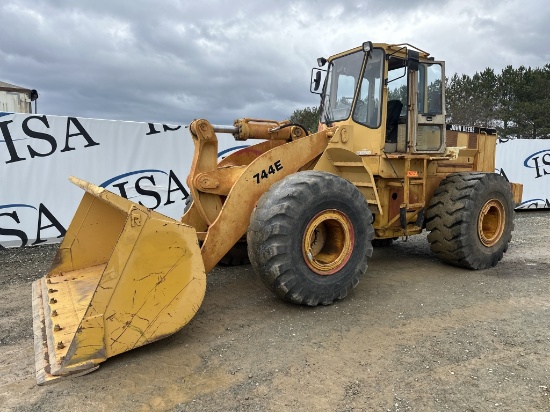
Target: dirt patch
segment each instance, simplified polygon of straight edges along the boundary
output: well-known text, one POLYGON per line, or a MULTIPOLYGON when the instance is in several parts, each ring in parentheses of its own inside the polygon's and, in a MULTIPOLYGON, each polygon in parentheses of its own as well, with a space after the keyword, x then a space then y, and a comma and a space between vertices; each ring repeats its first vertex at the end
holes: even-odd
POLYGON ((194 320, 185 329, 166 339, 107 360, 96 372, 79 378, 61 380, 42 388, 35 385, 30 283, 46 273, 57 246, 0 250, 0 411, 112 411, 116 410, 221 411, 279 411, 283 410, 378 411, 527 411, 550 410, 550 249, 550 212, 518 212, 512 245, 499 266, 483 271, 468 271, 443 264, 432 256, 424 235, 375 250, 365 277, 349 297, 328 307, 305 308, 284 303, 268 292, 249 266, 214 269, 209 276, 205 300, 194 320))

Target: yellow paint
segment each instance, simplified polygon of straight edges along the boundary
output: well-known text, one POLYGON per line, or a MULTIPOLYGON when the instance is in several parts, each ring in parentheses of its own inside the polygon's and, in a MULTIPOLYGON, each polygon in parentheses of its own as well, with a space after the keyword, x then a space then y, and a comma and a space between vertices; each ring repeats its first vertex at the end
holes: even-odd
POLYGON ((206 277, 198 244, 195 229, 83 181, 72 179, 74 183, 87 190, 77 211, 50 272, 43 278, 33 283, 33 314, 38 383, 43 383, 61 376, 93 370, 97 364, 112 356, 165 337, 177 331, 190 321, 202 302, 205 293, 206 277))

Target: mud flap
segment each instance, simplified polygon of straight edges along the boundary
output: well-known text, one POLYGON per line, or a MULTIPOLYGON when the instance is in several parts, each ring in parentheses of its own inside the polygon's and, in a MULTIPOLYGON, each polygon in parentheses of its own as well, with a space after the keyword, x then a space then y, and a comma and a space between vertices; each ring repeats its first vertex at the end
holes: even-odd
POLYGON ((33 322, 35 349, 36 379, 39 385, 64 376, 84 374, 96 369, 100 363, 113 356, 173 334, 192 319, 202 302, 206 286, 206 276, 195 229, 116 195, 102 188, 72 177, 72 182, 86 191, 47 275, 33 283, 33 322))

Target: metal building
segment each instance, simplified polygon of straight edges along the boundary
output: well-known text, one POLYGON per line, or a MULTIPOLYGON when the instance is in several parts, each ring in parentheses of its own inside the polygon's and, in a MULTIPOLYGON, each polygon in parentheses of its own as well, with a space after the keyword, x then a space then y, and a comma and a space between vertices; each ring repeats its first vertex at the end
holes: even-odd
POLYGON ((33 89, 29 89, 4 82, 0 81, 0 112, 32 113, 32 102, 35 101, 35 114, 36 112, 36 100, 38 97, 37 91, 33 89))

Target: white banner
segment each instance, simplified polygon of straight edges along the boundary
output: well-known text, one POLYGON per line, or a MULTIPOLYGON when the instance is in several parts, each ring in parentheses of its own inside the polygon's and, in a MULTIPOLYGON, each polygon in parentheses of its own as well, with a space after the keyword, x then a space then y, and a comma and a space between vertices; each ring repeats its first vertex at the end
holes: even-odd
MULTIPOLYGON (((69 182, 68 177, 72 175, 98 185, 175 219, 181 218, 188 192, 185 181, 191 165, 194 148, 188 129, 182 126, 43 115, 0 113, 0 248, 34 245, 49 242, 60 242, 83 195, 83 191, 69 182)), ((513 140, 498 143, 496 154, 496 172, 504 174, 510 181, 524 184, 523 201, 519 208, 550 208, 550 140, 513 140)), ((246 146, 229 135, 219 135, 219 158, 246 146)))
POLYGON ((523 184, 523 191, 522 202, 516 209, 550 208, 550 140, 543 139, 541 140, 521 139, 519 140, 499 141, 496 150, 496 171, 507 177, 509 181, 523 184))
MULTIPOLYGON (((0 113, 0 166, 1 170, 0 193, 0 248, 34 245, 49 242, 60 242, 84 193, 81 189, 69 182, 68 177, 72 175, 98 185, 178 220, 183 213, 185 200, 188 195, 188 189, 185 182, 191 165, 194 147, 190 134, 184 126, 41 115, 0 113)), ((230 135, 222 134, 219 138, 219 158, 244 146, 230 135)))

